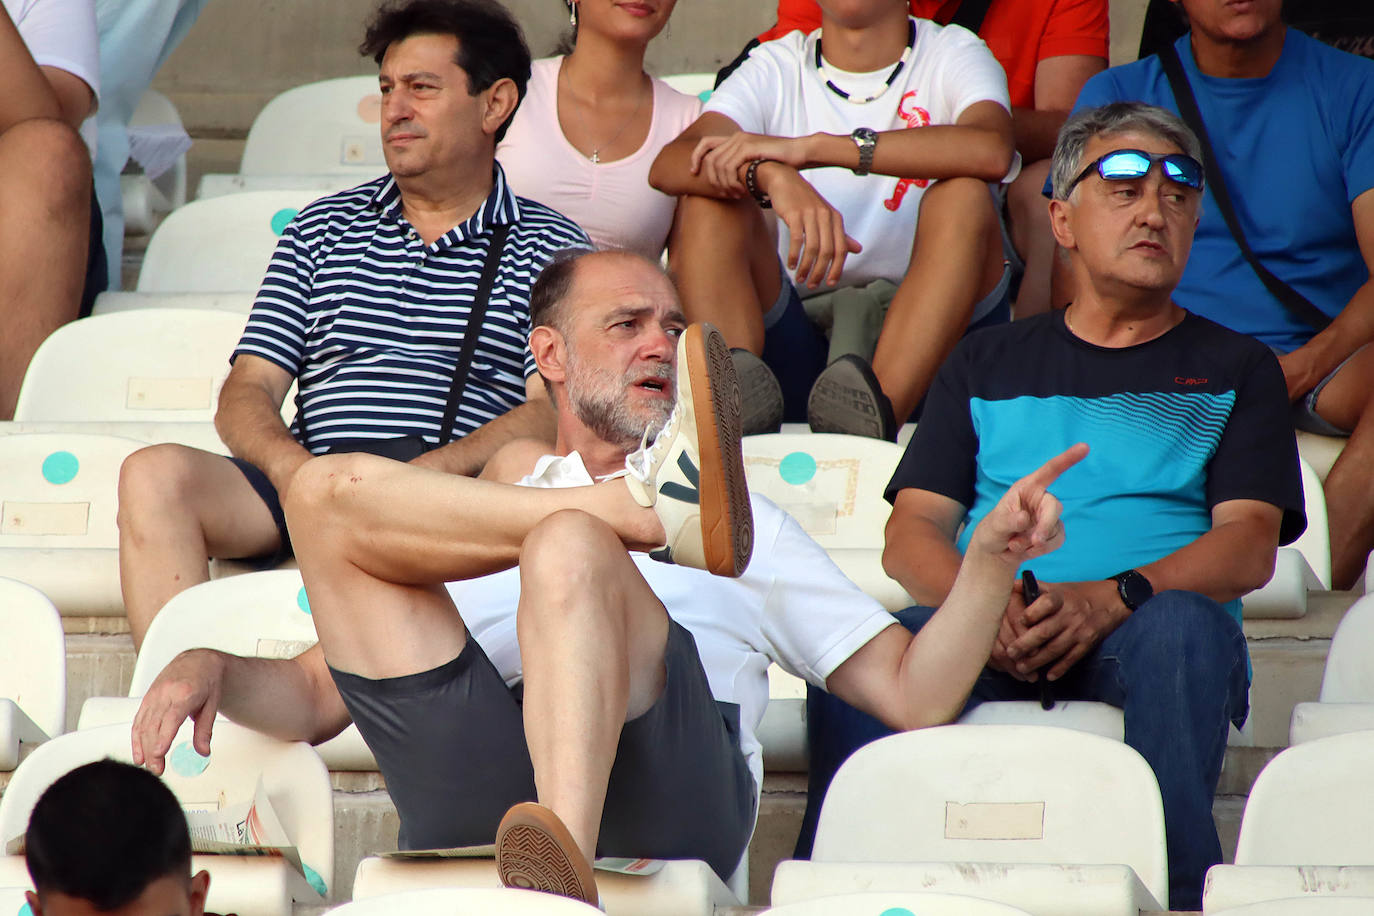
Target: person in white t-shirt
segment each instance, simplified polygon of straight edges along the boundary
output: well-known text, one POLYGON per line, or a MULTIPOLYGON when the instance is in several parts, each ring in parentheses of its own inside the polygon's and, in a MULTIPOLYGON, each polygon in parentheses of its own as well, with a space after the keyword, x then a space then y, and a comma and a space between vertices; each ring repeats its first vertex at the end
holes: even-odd
POLYGON ((570 0, 575 32, 570 53, 534 61, 525 96, 496 152, 512 186, 518 193, 558 210, 580 225, 596 245, 626 248, 657 259, 664 251, 674 220, 678 200, 651 187, 648 182, 649 167, 660 150, 697 119, 701 100, 678 92, 643 70, 646 46, 666 26, 676 0, 629 4, 600 0, 570 0))
POLYGON ((898 425, 915 411, 942 360, 970 324, 1008 320, 1007 275, 990 183, 1012 179, 1018 169, 1005 73, 981 40, 966 30, 909 17, 904 0, 821 0, 823 27, 807 36, 797 32, 759 46, 716 90, 698 121, 658 156, 649 180, 663 192, 683 196, 679 251, 673 261, 689 318, 719 323, 730 344, 761 355, 782 381, 787 421, 809 420, 813 430, 853 433, 893 439, 898 425), (841 355, 821 372, 826 353, 803 318, 799 295, 876 283, 875 297, 890 301, 874 353, 841 355), (776 254, 759 209, 773 207, 780 222, 776 254), (779 256, 792 276, 779 275, 779 256))
POLYGON ((560 415, 554 456, 534 442, 508 443, 476 481, 356 453, 312 459, 292 478, 286 508, 321 644, 292 660, 244 659, 200 649, 178 655, 146 693, 133 728, 133 759, 161 772, 174 734, 188 715, 196 720, 195 746, 206 755, 215 712, 283 738, 325 741, 354 720, 373 751, 399 814, 402 849, 496 843, 502 882, 598 901, 590 865, 593 855, 703 859, 723 878, 736 868, 752 832, 763 770, 755 731, 766 706, 770 660, 902 729, 946 722, 958 713, 993 645, 1017 564, 1059 545, 1058 502, 1045 488, 1087 451, 1078 444, 1018 484, 975 530, 956 583, 930 624, 915 638, 852 584, 782 509, 746 491, 739 445, 736 379, 718 330, 686 322, 671 283, 655 261, 622 251, 574 254, 553 261, 535 286, 531 348, 560 415))
MULTIPOLYGON (((17 395, 32 354, 53 329, 76 318, 95 293, 85 294, 88 261, 100 251, 98 209, 94 206, 90 151, 78 130, 98 106, 98 62, 93 0, 4 0, 0 16, 0 201, 0 301, 6 305, 6 318, 0 336, 0 421, 12 418, 17 395)), ((104 287, 103 255, 97 272, 104 287)), ((89 138, 93 147, 94 127, 90 121, 89 138)))

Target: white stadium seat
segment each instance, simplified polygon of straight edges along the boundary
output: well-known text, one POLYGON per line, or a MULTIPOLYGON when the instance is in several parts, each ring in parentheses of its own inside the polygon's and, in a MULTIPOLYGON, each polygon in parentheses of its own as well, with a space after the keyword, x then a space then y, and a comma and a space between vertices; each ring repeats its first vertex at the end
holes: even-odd
POLYGON ((19 743, 37 744, 63 733, 66 713, 66 662, 64 633, 58 611, 40 591, 13 579, 0 579, 0 693, 0 772, 12 771, 19 761, 19 743))
POLYGON ((1331 589, 1331 554, 1326 502, 1321 480, 1310 463, 1300 458, 1307 526, 1303 534, 1292 544, 1278 549, 1274 574, 1267 584, 1242 598, 1243 616, 1248 619, 1292 619, 1306 615, 1308 591, 1331 589))
POLYGON ((1374 912, 1374 897, 1311 897, 1307 898, 1287 898, 1264 901, 1215 912, 1215 916, 1366 916, 1374 912))
POLYGON ((930 891, 968 895, 1018 906, 1033 914, 1136 915, 1139 910, 1163 909, 1168 887, 1162 802, 1152 771, 1140 755, 1120 742, 1072 730, 1026 726, 972 726, 952 725, 893 735, 859 749, 838 771, 822 806, 811 862, 785 861, 775 871, 772 893, 774 905, 857 891, 930 891))
POLYGON ((661 79, 675 90, 686 95, 695 96, 704 103, 708 100, 714 90, 716 73, 712 72, 697 72, 668 75, 661 79))
POLYGON ((1374 596, 1366 595, 1358 600, 1345 612, 1333 636, 1326 660, 1319 701, 1298 703, 1293 711, 1290 727, 1290 744, 1296 745, 1306 741, 1352 731, 1374 729, 1374 666, 1369 662, 1374 655, 1374 596))
POLYGON ((525 890, 484 888, 440 888, 404 892, 354 901, 330 910, 331 916, 391 916, 403 913, 409 916, 520 916, 574 916, 599 913, 597 908, 581 902, 554 895, 525 890))
POLYGON ((40 345, 27 369, 15 409, 16 421, 119 421, 212 423, 220 389, 230 369, 229 358, 243 331, 246 315, 212 309, 140 309, 90 317, 61 326, 40 345))
POLYGON ((254 190, 293 189, 314 191, 316 196, 360 184, 387 172, 380 136, 380 96, 376 75, 331 79, 300 85, 271 99, 250 126, 238 175, 205 175, 200 184, 200 199, 254 190))
MULTIPOLYGON (((294 902, 320 904, 334 875, 333 799, 327 769, 307 744, 281 742, 227 722, 216 723, 210 758, 200 757, 190 746, 191 725, 188 721, 176 735, 163 779, 184 806, 204 807, 221 799, 231 804, 252 799, 259 780, 304 866, 304 877, 279 856, 195 855, 192 870, 207 869, 212 874, 207 910, 245 916, 290 916, 294 902)), ((19 766, 0 800, 0 843, 7 843, 25 831, 31 810, 42 792, 59 777, 81 765, 105 758, 131 762, 129 730, 126 724, 69 733, 40 746, 19 766)), ((28 879, 22 855, 0 857, 0 886, 28 886, 28 879)), ((122 841, 115 830, 110 841, 122 841)))
POLYGON ((140 149, 143 145, 181 150, 171 159, 170 166, 153 178, 144 170, 120 175, 121 194, 126 235, 151 233, 160 219, 167 213, 183 205, 187 198, 187 165, 186 152, 191 145, 176 107, 166 96, 154 89, 147 89, 129 121, 129 137, 133 153, 130 162, 137 162, 142 155, 140 149))
POLYGON ((763 913, 779 916, 834 916, 839 913, 848 916, 1019 916, 1028 916, 1027 911, 1005 904, 963 895, 918 892, 890 893, 859 893, 825 897, 769 908, 763 913))
POLYGON ((0 436, 0 569, 0 574, 32 585, 44 593, 64 615, 118 615, 124 614, 118 573, 117 484, 120 466, 128 454, 145 446, 143 442, 118 437, 75 433, 71 434, 24 434, 0 436))
MULTIPOLYGON (((717 907, 739 907, 740 901, 704 862, 693 860, 663 861, 661 869, 651 874, 629 875, 597 871, 596 878, 601 901, 610 916, 711 916, 717 907)), ((354 879, 354 901, 363 900, 404 891, 445 887, 500 888, 494 858, 403 859, 372 856, 360 862, 354 879)))
POLYGON ((101 315, 113 312, 152 308, 209 309, 246 314, 250 311, 255 295, 247 291, 220 293, 150 293, 130 291, 107 291, 99 294, 93 304, 92 315, 101 315))
POLYGON ((1282 751, 1260 772, 1249 793, 1241 823, 1234 865, 1215 865, 1208 873, 1203 899, 1204 911, 1209 914, 1267 900, 1301 897, 1374 897, 1374 834, 1368 827, 1374 820, 1374 792, 1370 780, 1370 761, 1374 759, 1374 732, 1362 731, 1314 740, 1282 751))
MULTIPOLYGON (((83 705, 78 729, 132 721, 140 699, 164 667, 179 653, 190 648, 210 648, 241 656, 279 658, 293 657, 313 645, 317 638, 299 570, 287 569, 248 573, 198 584, 172 597, 153 620, 136 661, 128 698, 93 697, 83 705)), ((376 771, 376 761, 353 725, 316 749, 331 770, 376 771)))
POLYGON ((201 292, 206 293, 253 292, 259 288, 280 234, 300 209, 321 195, 312 191, 286 190, 247 192, 191 202, 168 215, 149 240, 136 288, 141 292, 201 292))

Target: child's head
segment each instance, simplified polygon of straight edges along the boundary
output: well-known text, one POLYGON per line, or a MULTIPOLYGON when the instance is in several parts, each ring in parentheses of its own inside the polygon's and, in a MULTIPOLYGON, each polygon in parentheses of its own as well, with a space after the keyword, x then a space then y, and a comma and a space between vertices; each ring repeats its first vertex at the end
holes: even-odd
POLYGON ((37 801, 29 821, 26 838, 26 864, 37 892, 28 895, 34 916, 202 916, 210 877, 204 870, 192 878, 190 842, 185 817, 174 795, 157 777, 137 767, 105 759, 73 770, 54 782, 37 801))

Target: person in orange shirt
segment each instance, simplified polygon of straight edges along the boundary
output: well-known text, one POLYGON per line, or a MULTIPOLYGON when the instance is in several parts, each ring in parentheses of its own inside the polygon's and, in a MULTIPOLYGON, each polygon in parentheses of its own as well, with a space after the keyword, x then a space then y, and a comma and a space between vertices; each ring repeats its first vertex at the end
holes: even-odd
MULTIPOLYGON (((1109 29, 1108 0, 992 0, 977 31, 1006 72, 1012 109, 1015 144, 1025 163, 1018 179, 1008 187, 1004 217, 1014 246, 1026 269, 1015 304, 1017 318, 1045 311, 1049 305, 1049 270, 1055 247, 1049 228, 1046 199, 1041 194, 1057 135, 1085 81, 1107 67, 1109 29)), ((769 41, 796 30, 808 33, 821 26, 821 12, 815 0, 779 0, 776 25, 758 37, 758 42, 769 41)), ((962 6, 978 6, 978 0, 910 0, 911 15, 944 24, 954 21, 962 6)))

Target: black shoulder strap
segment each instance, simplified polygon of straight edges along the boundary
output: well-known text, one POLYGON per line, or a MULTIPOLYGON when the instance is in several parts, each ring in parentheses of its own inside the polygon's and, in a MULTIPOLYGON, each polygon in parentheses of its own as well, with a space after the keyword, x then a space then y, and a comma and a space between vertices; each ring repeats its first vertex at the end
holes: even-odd
POLYGON ((507 222, 494 226, 478 287, 471 306, 462 346, 456 367, 439 435, 438 448, 446 445, 453 439, 453 426, 456 419, 478 340, 480 337, 491 293, 510 226, 507 222))
POLYGON ((1259 261, 1244 236, 1191 87, 1174 44, 1170 43, 1158 52, 1162 68, 1168 79, 1183 119, 1197 136, 1202 150, 1204 170, 1214 198, 1227 226, 1246 261, 1270 293, 1292 314, 1306 324, 1318 331, 1327 327, 1332 319, 1301 294, 1271 272, 1259 261))
POLYGON ((948 24, 961 26, 977 34, 993 1, 991 0, 963 0, 950 20, 948 24))

